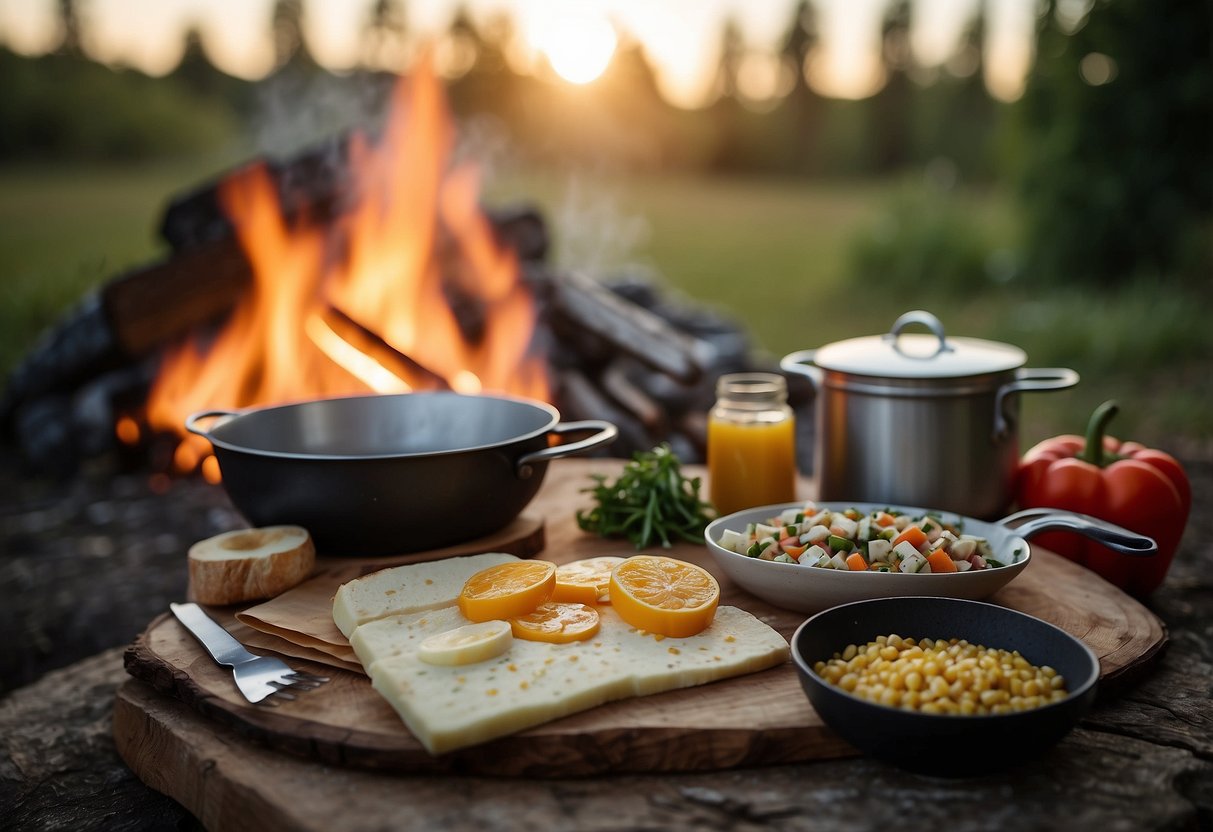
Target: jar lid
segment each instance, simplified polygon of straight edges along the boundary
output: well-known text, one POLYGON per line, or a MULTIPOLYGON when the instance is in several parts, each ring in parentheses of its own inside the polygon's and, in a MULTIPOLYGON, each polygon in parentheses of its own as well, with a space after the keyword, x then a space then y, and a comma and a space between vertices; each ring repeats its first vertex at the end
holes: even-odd
POLYGON ((901 315, 887 334, 853 338, 829 344, 816 350, 812 363, 825 370, 876 377, 925 379, 936 378, 956 378, 1003 372, 1021 367, 1026 361, 1026 355, 1021 349, 1005 343, 966 337, 947 337, 940 319, 928 312, 917 310, 901 315), (931 334, 902 333, 903 328, 914 323, 924 324, 931 330, 931 334))

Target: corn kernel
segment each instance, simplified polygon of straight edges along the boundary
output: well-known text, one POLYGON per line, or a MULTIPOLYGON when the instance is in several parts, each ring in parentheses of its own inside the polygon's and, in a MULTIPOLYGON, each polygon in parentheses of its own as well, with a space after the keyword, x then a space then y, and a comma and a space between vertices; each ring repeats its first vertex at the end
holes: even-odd
POLYGON ((1034 667, 1017 652, 988 648, 959 639, 917 639, 891 634, 861 645, 851 643, 828 661, 814 663, 814 670, 824 679, 862 698, 888 706, 926 713, 961 715, 984 714, 1006 714, 1042 706, 1066 698, 1065 681, 1052 667, 1034 667))

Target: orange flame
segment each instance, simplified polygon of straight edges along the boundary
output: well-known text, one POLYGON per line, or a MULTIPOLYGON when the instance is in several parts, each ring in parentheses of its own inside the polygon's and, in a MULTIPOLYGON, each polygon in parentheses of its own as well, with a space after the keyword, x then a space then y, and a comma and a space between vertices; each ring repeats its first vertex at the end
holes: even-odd
POLYGON ((174 455, 179 470, 207 469, 208 443, 183 433, 183 421, 189 413, 372 392, 402 392, 446 386, 463 393, 495 392, 546 400, 550 397, 545 360, 533 347, 536 309, 513 252, 499 246, 478 204, 479 172, 469 164, 451 168, 454 130, 443 92, 427 61, 409 79, 402 79, 393 93, 389 122, 381 141, 373 145, 359 135, 352 136, 349 153, 356 204, 345 214, 323 226, 304 221, 290 226, 282 215, 274 183, 263 164, 229 177, 219 188, 220 203, 233 224, 252 269, 253 285, 209 345, 196 338, 166 356, 148 399, 148 422, 155 429, 180 433, 186 441, 174 455), (470 339, 449 301, 453 293, 471 302, 484 314, 470 339))

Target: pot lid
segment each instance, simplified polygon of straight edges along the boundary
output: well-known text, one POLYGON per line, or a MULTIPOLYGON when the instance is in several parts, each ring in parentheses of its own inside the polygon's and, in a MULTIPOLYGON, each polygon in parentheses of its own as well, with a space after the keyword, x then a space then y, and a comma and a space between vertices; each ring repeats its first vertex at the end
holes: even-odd
POLYGON ((860 375, 897 378, 955 378, 1002 372, 1022 367, 1027 357, 1021 349, 1005 343, 966 337, 947 337, 940 319, 928 312, 917 310, 902 315, 885 335, 858 337, 829 344, 816 351, 813 361, 820 369, 860 375), (931 330, 931 334, 901 333, 909 324, 923 324, 931 330))

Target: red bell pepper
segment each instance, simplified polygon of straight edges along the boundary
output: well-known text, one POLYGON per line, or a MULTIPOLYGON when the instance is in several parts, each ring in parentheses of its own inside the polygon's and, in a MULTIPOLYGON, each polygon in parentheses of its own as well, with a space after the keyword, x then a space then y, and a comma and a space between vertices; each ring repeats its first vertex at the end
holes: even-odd
POLYGON ((1191 487, 1181 464, 1170 455, 1134 442, 1122 442, 1104 433, 1119 407, 1112 400, 1099 406, 1091 417, 1086 436, 1064 435, 1045 440, 1026 452, 1020 464, 1017 480, 1017 500, 1021 508, 1049 507, 1089 514, 1155 539, 1159 550, 1153 557, 1141 558, 1122 555, 1077 534, 1066 532, 1043 533, 1037 539, 1040 545, 1092 569, 1113 584, 1141 598, 1161 585, 1178 546, 1191 506, 1191 487))

